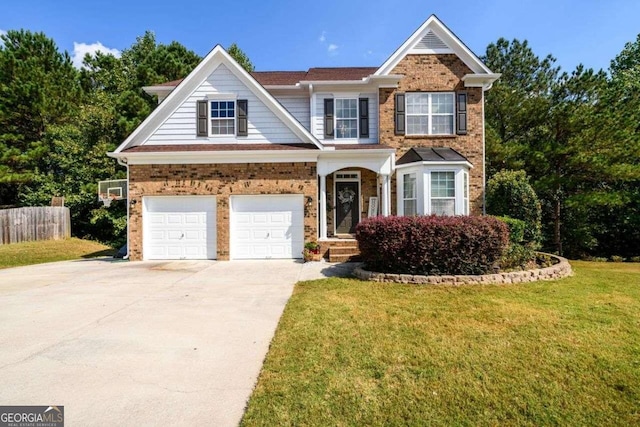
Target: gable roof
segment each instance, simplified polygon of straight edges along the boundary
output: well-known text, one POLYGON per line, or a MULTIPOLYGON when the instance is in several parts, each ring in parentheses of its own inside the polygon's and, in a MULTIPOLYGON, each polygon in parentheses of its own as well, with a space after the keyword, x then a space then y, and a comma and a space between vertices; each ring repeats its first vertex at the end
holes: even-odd
POLYGON ((161 125, 183 102, 193 91, 205 81, 210 74, 223 64, 251 91, 304 143, 312 144, 321 149, 323 145, 305 128, 259 83, 236 62, 220 45, 216 45, 189 75, 180 82, 177 86, 167 97, 125 140, 113 153, 117 154, 131 147, 140 145, 156 131, 161 125))
POLYGON ((436 52, 441 49, 443 44, 455 54, 476 74, 492 74, 490 69, 450 30, 435 15, 431 15, 380 67, 375 73, 376 76, 388 75, 408 53, 412 53, 413 49, 422 47, 431 48, 436 52))

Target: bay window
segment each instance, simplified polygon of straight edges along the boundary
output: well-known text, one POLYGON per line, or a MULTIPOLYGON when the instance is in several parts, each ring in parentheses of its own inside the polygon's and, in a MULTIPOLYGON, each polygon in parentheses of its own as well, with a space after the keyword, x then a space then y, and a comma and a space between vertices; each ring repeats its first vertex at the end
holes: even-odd
POLYGON ((403 216, 426 215, 469 215, 468 167, 464 165, 434 166, 426 164, 417 164, 397 167, 397 192, 398 196, 397 207, 398 215, 403 216))

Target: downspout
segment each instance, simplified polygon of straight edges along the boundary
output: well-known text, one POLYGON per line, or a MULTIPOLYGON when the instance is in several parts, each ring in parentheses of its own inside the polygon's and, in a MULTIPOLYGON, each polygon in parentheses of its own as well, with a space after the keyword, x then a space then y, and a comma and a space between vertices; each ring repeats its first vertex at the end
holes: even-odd
POLYGON ((482 197, 483 205, 482 214, 486 216, 486 154, 485 127, 485 91, 490 89, 491 85, 487 86, 489 87, 483 86, 482 89, 482 163, 483 167, 482 188, 482 197))
POLYGON ((126 158, 117 158, 118 164, 126 167, 127 173, 127 195, 126 206, 127 224, 126 228, 127 238, 127 249, 126 253, 123 257, 123 260, 129 260, 130 240, 130 234, 129 229, 130 231, 129 222, 130 215, 129 184, 129 167, 128 162, 126 158))

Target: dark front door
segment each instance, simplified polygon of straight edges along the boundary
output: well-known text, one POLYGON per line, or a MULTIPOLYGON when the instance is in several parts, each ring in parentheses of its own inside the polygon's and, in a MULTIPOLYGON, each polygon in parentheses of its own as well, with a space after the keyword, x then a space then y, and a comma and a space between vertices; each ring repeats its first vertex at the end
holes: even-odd
POLYGON ((351 234, 355 233, 355 227, 359 221, 359 214, 360 208, 359 203, 360 197, 358 189, 358 182, 336 182, 336 234, 351 234))

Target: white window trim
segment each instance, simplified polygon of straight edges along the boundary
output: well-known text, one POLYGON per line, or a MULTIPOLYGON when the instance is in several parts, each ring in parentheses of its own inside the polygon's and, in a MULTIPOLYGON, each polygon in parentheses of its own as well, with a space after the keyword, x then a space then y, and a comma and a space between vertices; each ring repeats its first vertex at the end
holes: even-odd
POLYGON ((402 176, 403 183, 401 196, 402 200, 402 209, 404 215, 405 202, 410 201, 415 201, 415 215, 419 215, 418 196, 418 174, 415 172, 405 172, 402 176), (415 193, 414 197, 409 198, 405 197, 405 190, 404 186, 405 182, 407 176, 413 176, 414 182, 414 189, 415 193))
POLYGON ((404 175, 414 173, 416 174, 417 207, 417 215, 429 215, 432 213, 431 206, 431 172, 454 172, 455 188, 455 200, 454 215, 468 215, 470 211, 469 202, 469 198, 465 199, 463 190, 464 180, 464 174, 467 174, 467 187, 469 192, 469 169, 470 165, 466 164, 456 164, 458 165, 446 164, 435 165, 426 163, 422 163, 409 165, 402 165, 397 168, 396 184, 397 208, 398 215, 404 216, 404 175))
POLYGON ((449 136, 456 135, 456 101, 455 92, 437 92, 417 91, 415 92, 406 92, 405 97, 405 125, 406 135, 411 136, 449 136), (432 94, 447 94, 452 96, 453 104, 453 111, 451 115, 453 120, 452 133, 431 133, 432 125, 432 118, 434 114, 438 116, 448 116, 451 114, 437 113, 432 113, 432 94), (408 109, 408 96, 412 94, 428 94, 428 99, 427 128, 427 134, 419 133, 409 133, 408 120, 409 116, 425 116, 425 114, 409 114, 408 109))
POLYGON ((358 222, 362 222, 362 205, 361 201, 362 197, 361 186, 361 176, 360 171, 350 170, 342 170, 334 172, 333 177, 333 235, 336 236, 338 235, 337 230, 337 195, 336 186, 337 182, 358 182, 358 222), (342 175, 351 174, 358 175, 354 178, 350 177, 338 177, 338 175, 342 175))
MULTIPOLYGON (((459 189, 462 189, 458 185, 458 181, 457 176, 460 171, 456 171, 455 169, 450 169, 448 170, 429 170, 428 175, 429 190, 428 197, 429 202, 428 205, 428 210, 429 214, 434 214, 432 207, 432 202, 435 200, 453 200, 454 204, 453 215, 459 215, 462 207, 459 202, 459 189), (454 192, 454 196, 450 197, 433 197, 432 192, 431 178, 433 173, 453 173, 454 192)), ((425 180, 427 176, 425 172, 425 180)))
POLYGON ((208 128, 209 138, 213 138, 220 139, 222 138, 227 139, 230 137, 236 138, 237 132, 237 115, 237 99, 235 95, 223 94, 218 96, 212 95, 207 95, 208 119, 208 128), (230 134, 212 134, 212 120, 222 118, 215 118, 211 117, 211 102, 233 102, 234 106, 234 132, 230 134))
MULTIPOLYGON (((343 96, 334 98, 334 139, 342 141, 354 141, 359 139, 360 131, 360 126, 359 122, 360 114, 359 97, 343 96), (356 115, 355 119, 356 123, 356 137, 354 138, 348 137, 350 138, 338 137, 338 121, 339 119, 337 115, 337 100, 356 100, 356 115)), ((348 119, 340 118, 340 120, 351 120, 353 119, 348 119)))

